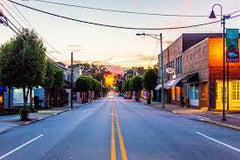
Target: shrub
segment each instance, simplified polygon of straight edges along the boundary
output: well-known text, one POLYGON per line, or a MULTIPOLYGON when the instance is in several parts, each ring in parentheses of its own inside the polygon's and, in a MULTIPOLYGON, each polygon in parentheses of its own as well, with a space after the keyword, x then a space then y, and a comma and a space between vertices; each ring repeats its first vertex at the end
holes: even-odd
POLYGON ((29 120, 28 116, 30 112, 29 108, 28 107, 24 107, 19 110, 19 114, 21 119, 21 121, 29 120))

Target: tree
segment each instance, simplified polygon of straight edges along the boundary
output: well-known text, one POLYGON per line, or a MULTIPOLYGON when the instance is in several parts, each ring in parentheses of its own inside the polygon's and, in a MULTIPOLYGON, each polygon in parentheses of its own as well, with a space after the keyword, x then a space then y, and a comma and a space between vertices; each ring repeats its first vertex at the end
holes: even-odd
POLYGON ((84 95, 83 102, 88 102, 89 96, 89 91, 95 92, 94 93, 94 99, 97 98, 97 94, 98 96, 101 90, 101 83, 95 79, 90 76, 81 76, 77 79, 76 84, 76 88, 78 92, 82 92, 86 93, 86 100, 84 95))
POLYGON ((87 79, 85 77, 82 76, 78 77, 78 78, 76 82, 76 88, 77 92, 80 92, 84 94, 83 97, 82 102, 85 103, 89 100, 85 99, 87 98, 84 93, 88 92, 89 88, 87 79))
POLYGON ((91 76, 95 79, 99 81, 103 80, 103 75, 108 72, 107 68, 103 65, 92 64, 86 63, 80 63, 78 64, 74 64, 74 66, 72 67, 76 68, 74 67, 79 67, 81 69, 82 73, 82 75, 87 76, 91 76))
POLYGON ((53 89, 54 88, 55 88, 59 90, 61 90, 64 86, 64 82, 65 84, 64 79, 64 74, 63 70, 55 68, 54 77, 53 89))
POLYGON ((51 62, 47 61, 46 64, 46 71, 44 83, 45 93, 45 103, 46 107, 49 107, 50 97, 50 89, 52 89, 54 85, 55 79, 54 75, 55 77, 56 68, 51 62))
MULTIPOLYGON (((23 29, 19 35, 12 39, 4 45, 1 49, 0 60, 1 80, 2 84, 8 86, 12 86, 23 89, 23 93, 24 105, 26 108, 27 104, 27 100, 30 91, 30 96, 34 86, 38 86, 43 84, 45 73, 45 57, 46 57, 45 53, 46 49, 44 48, 42 40, 38 38, 37 34, 33 30, 29 31, 28 29, 23 29)), ((32 98, 30 98, 30 104, 32 104, 32 98)))
POLYGON ((53 87, 57 93, 56 92, 57 97, 56 95, 57 101, 57 106, 61 105, 60 104, 60 100, 59 96, 61 95, 59 95, 61 90, 63 89, 65 81, 64 80, 64 74, 63 70, 55 68, 54 77, 54 82, 53 87))
POLYGON ((149 69, 144 73, 143 80, 143 85, 145 89, 149 92, 147 102, 149 105, 151 102, 151 91, 154 90, 155 86, 156 88, 157 76, 157 75, 153 69, 149 69))
POLYGON ((143 81, 142 77, 138 76, 135 76, 130 79, 131 84, 130 82, 132 90, 135 91, 136 95, 135 93, 135 100, 138 101, 139 101, 140 97, 140 92, 143 88, 143 81))

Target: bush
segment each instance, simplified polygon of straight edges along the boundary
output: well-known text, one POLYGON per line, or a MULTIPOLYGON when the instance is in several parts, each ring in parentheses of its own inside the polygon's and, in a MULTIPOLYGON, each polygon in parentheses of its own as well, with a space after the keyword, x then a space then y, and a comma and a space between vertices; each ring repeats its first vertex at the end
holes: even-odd
POLYGON ((20 114, 21 121, 29 120, 28 116, 30 112, 30 111, 28 107, 26 108, 24 107, 20 109, 19 112, 19 116, 20 114))

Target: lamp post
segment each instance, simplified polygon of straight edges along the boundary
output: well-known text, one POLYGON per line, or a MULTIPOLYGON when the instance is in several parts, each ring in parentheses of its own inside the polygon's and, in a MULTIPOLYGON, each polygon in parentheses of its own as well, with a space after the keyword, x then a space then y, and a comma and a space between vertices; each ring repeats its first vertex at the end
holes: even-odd
MULTIPOLYGON (((223 28, 222 39, 223 37, 223 93, 222 97, 223 106, 222 121, 226 121, 225 112, 225 102, 226 98, 225 93, 226 90, 225 81, 226 72, 225 74, 226 61, 225 46, 225 20, 230 18, 230 15, 223 15, 222 12, 222 5, 217 3, 212 6, 212 10, 209 17, 211 19, 217 18, 216 17, 214 10, 214 7, 218 6, 220 7, 221 15, 221 24, 223 28)), ((228 96, 227 96, 228 98, 230 97, 228 96)))
POLYGON ((160 46, 161 63, 161 68, 160 66, 161 70, 161 76, 162 90, 161 95, 162 103, 162 107, 165 108, 164 103, 165 96, 164 93, 164 74, 163 59, 163 52, 162 37, 162 33, 158 34, 160 35, 156 34, 152 34, 140 33, 135 34, 138 36, 147 36, 152 38, 155 39, 159 40, 160 46))

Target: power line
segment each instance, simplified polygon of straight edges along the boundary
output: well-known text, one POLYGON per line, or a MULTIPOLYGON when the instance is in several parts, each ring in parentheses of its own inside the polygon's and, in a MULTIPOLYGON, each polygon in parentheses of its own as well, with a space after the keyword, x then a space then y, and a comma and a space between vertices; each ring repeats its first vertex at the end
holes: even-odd
MULTIPOLYGON (((17 17, 18 15, 18 19, 19 17, 25 24, 29 26, 33 29, 35 28, 31 25, 31 24, 21 12, 16 6, 15 4, 11 3, 20 15, 20 16, 14 12, 17 17)), ((49 43, 42 37, 43 41, 51 48, 56 51, 56 53, 60 54, 62 57, 62 54, 58 51, 49 43)), ((49 54, 56 60, 60 62, 62 60, 60 60, 52 55, 50 52, 46 52, 49 54)), ((19 23, 22 28, 24 27, 19 23)), ((9 5, 8 7, 10 8, 9 5)))
POLYGON ((22 21, 26 24, 33 28, 33 26, 29 23, 29 21, 25 18, 25 16, 21 13, 20 10, 16 7, 16 5, 12 3, 13 7, 17 10, 18 13, 20 14, 20 15, 23 19, 22 21), (24 21, 23 20, 24 20, 24 21))
MULTIPOLYGON (((6 11, 13 20, 21 27, 22 27, 20 23, 18 21, 11 13, 5 6, 5 5, 2 4, 4 3, 0 3, 0 4, 6 11)), ((15 24, 14 26, 16 27, 15 24)))
MULTIPOLYGON (((8 27, 17 35, 19 35, 21 31, 15 26, 15 24, 4 15, 0 15, 0 19, 1 17, 5 18, 0 20, 2 20, 4 25, 8 27), (8 24, 10 23, 11 25, 8 24)), ((56 67, 60 69, 66 70, 65 71, 70 73, 71 72, 70 69, 68 69, 64 67, 53 61, 50 57, 46 55, 47 60, 51 63, 56 67)), ((48 52, 46 50, 46 52, 55 58, 55 57, 48 52)), ((20 38, 24 41, 26 40, 21 37, 20 38)), ((20 26, 22 26, 21 23, 20 26)), ((15 18, 14 16, 13 18, 15 18)))
MULTIPOLYGON (((8 3, 3 1, 2 2, 5 6, 9 8, 10 12, 11 10, 12 12, 16 17, 17 15, 17 19, 18 17, 21 21, 22 22, 27 25, 25 21, 23 20, 25 19, 21 19, 23 18, 19 16, 14 10, 15 9, 12 9, 10 5, 6 4, 8 3)), ((13 6, 15 5, 11 3, 12 7, 13 6)), ((20 22, 20 24, 21 24, 21 23, 20 22)), ((22 27, 22 26, 21 25, 21 27, 22 27)))
MULTIPOLYGON (((62 15, 57 14, 53 13, 43 10, 31 7, 11 0, 7 0, 10 2, 22 7, 39 12, 49 15, 64 19, 65 19, 77 22, 88 24, 97 26, 113 28, 123 29, 134 30, 170 30, 179 29, 190 28, 204 26, 214 24, 220 22, 221 20, 214 21, 212 22, 208 22, 196 24, 183 26, 175 27, 156 28, 149 28, 133 27, 121 26, 115 25, 105 24, 94 22, 86 21, 73 18, 62 15)), ((240 15, 237 15, 230 18, 235 18, 240 16, 240 15)))
POLYGON ((157 51, 157 50, 159 43, 160 42, 157 42, 155 48, 154 52, 149 63, 149 67, 150 66, 152 62, 157 51))
POLYGON ((129 14, 134 14, 143 15, 154 16, 171 17, 190 17, 194 18, 198 17, 199 18, 203 18, 203 17, 205 18, 209 16, 207 15, 189 15, 173 14, 167 14, 157 13, 141 12, 134 11, 122 10, 113 9, 101 8, 85 6, 73 4, 58 2, 54 1, 38 0, 33 0, 31 1, 35 1, 43 3, 58 5, 63 6, 73 7, 86 9, 93 10, 108 12, 122 13, 129 14))

